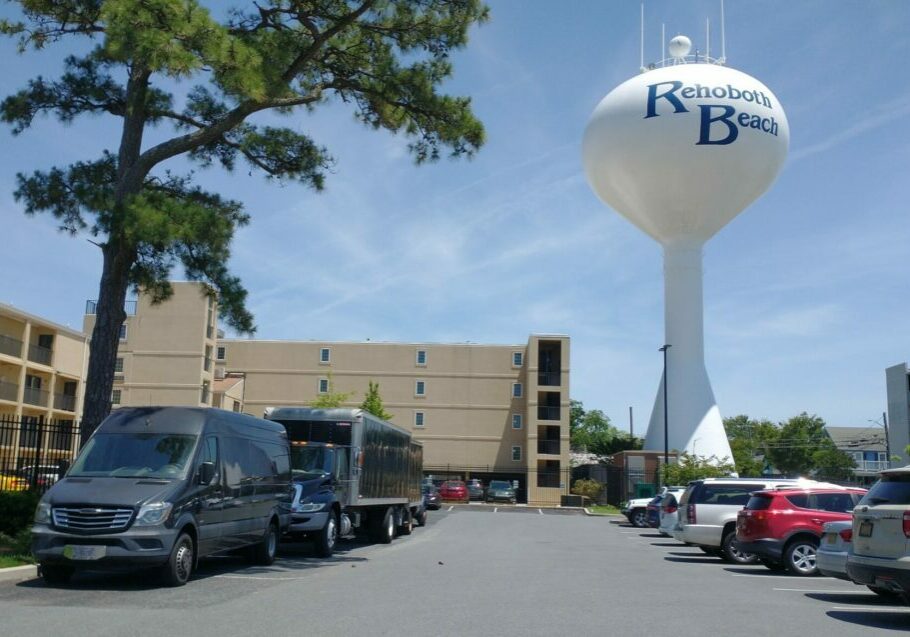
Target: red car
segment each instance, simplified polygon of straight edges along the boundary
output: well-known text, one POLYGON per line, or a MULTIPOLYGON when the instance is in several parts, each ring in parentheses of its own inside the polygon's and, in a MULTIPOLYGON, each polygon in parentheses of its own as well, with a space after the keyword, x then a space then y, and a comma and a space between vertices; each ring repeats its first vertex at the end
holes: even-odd
POLYGON ((754 492, 745 506, 738 514, 736 526, 736 539, 740 550, 758 555, 761 562, 772 570, 786 570, 795 575, 808 576, 817 575, 816 554, 822 535, 822 525, 828 522, 851 520, 853 509, 867 490, 856 488, 842 488, 831 485, 800 488, 782 488, 754 492))
POLYGON ((443 501, 452 501, 450 500, 465 502, 469 502, 469 496, 467 488, 464 482, 459 480, 450 480, 443 483, 439 489, 439 494, 443 501))

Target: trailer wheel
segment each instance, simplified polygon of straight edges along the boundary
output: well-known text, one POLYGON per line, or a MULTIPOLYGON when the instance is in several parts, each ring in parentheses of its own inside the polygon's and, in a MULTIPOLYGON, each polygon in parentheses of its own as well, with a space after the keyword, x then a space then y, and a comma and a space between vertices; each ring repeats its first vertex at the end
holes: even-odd
POLYGON ((405 508, 402 513, 402 523, 398 529, 400 535, 409 535, 412 533, 414 525, 414 519, 409 509, 405 508))
POLYGON ((373 520, 373 530, 374 540, 379 543, 386 544, 391 543, 395 535, 395 515, 393 507, 388 507, 381 518, 377 515, 373 520))
POLYGON ((417 526, 422 527, 426 526, 427 522, 428 514, 426 509, 422 509, 420 513, 417 516, 415 521, 416 521, 417 526))

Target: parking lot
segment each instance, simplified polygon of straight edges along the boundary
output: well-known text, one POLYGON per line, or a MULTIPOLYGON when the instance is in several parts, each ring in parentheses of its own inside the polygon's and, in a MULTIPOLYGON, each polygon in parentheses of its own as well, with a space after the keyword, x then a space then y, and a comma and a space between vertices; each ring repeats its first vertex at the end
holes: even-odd
POLYGON ((285 545, 273 567, 252 567, 238 557, 204 560, 196 576, 182 589, 159 588, 146 574, 79 575, 68 588, 51 588, 36 580, 0 583, 0 610, 5 634, 94 636, 182 634, 209 635, 253 634, 372 635, 413 634, 444 635, 660 634, 685 635, 879 635, 888 630, 910 630, 910 607, 886 603, 862 587, 829 578, 801 578, 776 574, 761 566, 733 566, 646 529, 631 528, 622 518, 589 517, 573 511, 510 507, 447 504, 431 513, 429 525, 386 546, 357 541, 343 543, 333 559, 320 560, 306 543, 285 545))

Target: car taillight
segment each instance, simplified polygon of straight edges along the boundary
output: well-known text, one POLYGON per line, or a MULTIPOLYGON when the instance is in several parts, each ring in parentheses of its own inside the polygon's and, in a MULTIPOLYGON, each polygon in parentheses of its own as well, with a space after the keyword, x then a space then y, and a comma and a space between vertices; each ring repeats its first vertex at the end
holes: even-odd
MULTIPOLYGON (((852 542, 852 532, 853 534, 852 528, 848 528, 840 531, 838 534, 844 542, 852 542)), ((905 516, 904 523, 904 531, 906 535, 907 529, 907 520, 905 516)))
POLYGON ((664 509, 665 513, 669 514, 677 512, 678 508, 676 504, 674 502, 673 504, 669 504, 664 507, 664 509))
POLYGON ((910 538, 910 510, 904 511, 903 516, 903 522, 902 526, 905 537, 910 538))
POLYGON ((696 504, 692 503, 687 505, 687 522, 690 524, 696 524, 696 510, 695 505, 696 504))

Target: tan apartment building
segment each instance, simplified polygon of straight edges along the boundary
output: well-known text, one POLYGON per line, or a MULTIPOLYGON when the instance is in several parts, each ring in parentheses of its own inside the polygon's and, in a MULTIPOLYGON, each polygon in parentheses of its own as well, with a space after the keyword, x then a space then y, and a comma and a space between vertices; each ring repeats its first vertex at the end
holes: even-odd
MULTIPOLYGON (((569 487, 569 337, 562 335, 531 335, 526 343, 505 345, 357 342, 279 341, 248 339, 217 339, 217 307, 200 284, 176 282, 173 299, 155 307, 142 297, 130 312, 123 329, 113 396, 114 406, 165 404, 216 406, 261 417, 266 407, 305 405, 329 391, 351 393, 344 406, 358 407, 371 381, 378 383, 383 403, 395 423, 409 429, 424 443, 424 473, 440 476, 510 479, 519 482, 519 494, 532 503, 556 503, 569 487)), ((95 319, 88 311, 84 329, 89 334, 95 319)))
MULTIPOLYGON (((212 390, 215 379, 213 360, 217 334, 217 310, 215 300, 206 294, 202 283, 174 282, 174 297, 159 305, 152 305, 147 295, 126 305, 127 317, 121 328, 112 394, 112 406, 184 405, 189 406, 212 406, 212 390)), ((92 334, 95 322, 95 302, 88 301, 83 326, 85 334, 92 334)))
POLYGON ((53 462, 55 456, 74 451, 77 441, 72 434, 74 422, 81 413, 88 354, 88 337, 84 334, 5 304, 0 304, 0 470, 15 469, 31 463, 35 449, 49 450, 41 461, 53 462))

